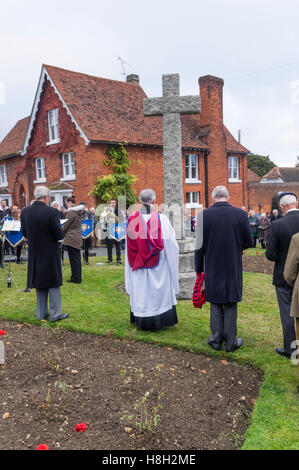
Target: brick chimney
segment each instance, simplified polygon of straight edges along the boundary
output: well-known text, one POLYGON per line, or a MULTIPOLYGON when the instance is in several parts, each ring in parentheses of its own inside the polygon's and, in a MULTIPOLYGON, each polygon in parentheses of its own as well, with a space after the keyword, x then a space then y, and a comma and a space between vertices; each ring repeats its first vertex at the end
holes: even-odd
POLYGON ((126 82, 129 83, 135 83, 139 84, 139 75, 135 74, 131 74, 126 76, 126 82))
POLYGON ((212 204, 211 195, 212 191, 216 185, 221 185, 228 186, 228 171, 227 167, 228 163, 226 149, 226 140, 223 123, 223 89, 224 83, 223 79, 211 75, 207 75, 199 78, 199 82, 201 101, 200 126, 201 130, 208 129, 207 144, 210 150, 207 160, 208 174, 208 184, 209 204, 212 204))
POLYGON ((207 75, 199 78, 199 82, 201 101, 202 105, 200 121, 201 121, 201 125, 208 125, 214 127, 223 127, 223 87, 224 83, 223 79, 211 75, 207 75))

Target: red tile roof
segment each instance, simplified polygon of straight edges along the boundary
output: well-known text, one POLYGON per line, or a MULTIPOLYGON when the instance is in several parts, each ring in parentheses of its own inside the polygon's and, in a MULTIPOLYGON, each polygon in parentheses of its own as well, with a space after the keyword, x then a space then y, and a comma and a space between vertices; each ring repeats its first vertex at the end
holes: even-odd
POLYGON ((24 144, 25 139, 30 118, 30 116, 18 121, 16 124, 3 140, 0 144, 0 157, 18 154, 22 151, 24 144))
MULTIPOLYGON (((143 114, 143 99, 147 97, 138 83, 129 83, 92 76, 59 68, 45 64, 45 68, 77 123, 89 140, 109 142, 125 142, 133 144, 158 145, 162 147, 162 117, 156 116, 146 118, 143 114)), ((206 144, 196 138, 199 128, 199 115, 182 116, 182 147, 207 148, 206 144)))
POLYGON ((226 148, 228 152, 232 152, 245 153, 247 154, 251 152, 247 149, 236 140, 225 126, 224 125, 224 130, 226 137, 226 148))
POLYGON ((248 182, 259 182, 261 178, 261 177, 254 172, 248 168, 248 182))
POLYGON ((274 167, 261 178, 264 180, 275 180, 280 178, 282 179, 284 183, 293 182, 299 182, 299 167, 274 167))
MULTIPOLYGON (((143 99, 147 96, 138 83, 130 83, 97 77, 52 66, 44 65, 46 70, 79 127, 90 141, 111 142, 126 142, 130 144, 140 144, 152 146, 162 146, 163 142, 162 131, 162 117, 158 116, 147 117, 143 116, 143 99)), ((200 113, 191 115, 182 115, 182 147, 201 150, 209 148, 200 138, 195 137, 200 134, 200 113)), ((28 117, 19 121, 0 144, 0 157, 19 153, 23 147, 30 118, 28 117)), ((226 137, 226 148, 228 152, 249 153, 247 149, 238 142, 224 125, 224 130, 226 137)))

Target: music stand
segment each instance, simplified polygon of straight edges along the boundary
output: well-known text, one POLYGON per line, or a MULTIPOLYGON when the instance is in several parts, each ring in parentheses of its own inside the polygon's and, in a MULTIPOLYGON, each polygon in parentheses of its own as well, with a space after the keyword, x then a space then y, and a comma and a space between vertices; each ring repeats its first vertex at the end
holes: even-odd
POLYGON ((8 268, 5 267, 4 252, 4 245, 6 237, 5 233, 8 232, 19 232, 20 230, 20 222, 12 219, 13 220, 9 219, 5 220, 3 225, 1 234, 2 240, 1 267, 2 269, 6 269, 8 271, 7 286, 9 288, 11 288, 11 283, 12 279, 18 289, 18 287, 16 283, 13 278, 10 264, 11 262, 10 256, 9 254, 8 268))

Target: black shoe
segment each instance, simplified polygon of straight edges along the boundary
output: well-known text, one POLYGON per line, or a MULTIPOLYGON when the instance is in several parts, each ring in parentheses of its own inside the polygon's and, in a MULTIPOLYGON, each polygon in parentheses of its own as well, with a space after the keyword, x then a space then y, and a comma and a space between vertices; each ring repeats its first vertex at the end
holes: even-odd
POLYGON ((237 338, 236 341, 236 342, 233 347, 232 349, 226 349, 226 352, 232 352, 238 349, 242 346, 242 340, 241 338, 237 338))
POLYGON ((69 314, 61 314, 59 317, 54 320, 49 320, 52 322, 59 321, 65 319, 69 317, 69 314))
POLYGON ((275 351, 277 351, 275 352, 282 356, 289 358, 291 357, 291 354, 286 352, 284 348, 277 347, 275 351))
POLYGON ((108 260, 107 263, 112 263, 112 260, 108 260))
POLYGON ((121 261, 117 261, 117 264, 120 265, 123 263, 121 261))
POLYGON ((30 292, 32 290, 30 288, 26 288, 24 291, 26 294, 26 292, 30 292))
POLYGON ((221 345, 217 345, 216 342, 215 344, 211 338, 209 338, 208 343, 208 345, 214 349, 214 350, 219 351, 223 348, 222 347, 221 345))

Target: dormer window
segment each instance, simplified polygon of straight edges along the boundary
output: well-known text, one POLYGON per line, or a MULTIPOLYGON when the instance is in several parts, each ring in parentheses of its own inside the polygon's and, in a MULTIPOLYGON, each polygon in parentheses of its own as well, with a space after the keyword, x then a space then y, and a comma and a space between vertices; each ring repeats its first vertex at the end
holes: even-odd
POLYGON ((59 118, 58 109, 59 108, 48 111, 48 124, 49 136, 49 140, 48 144, 52 144, 56 143, 60 141, 59 136, 59 118))

